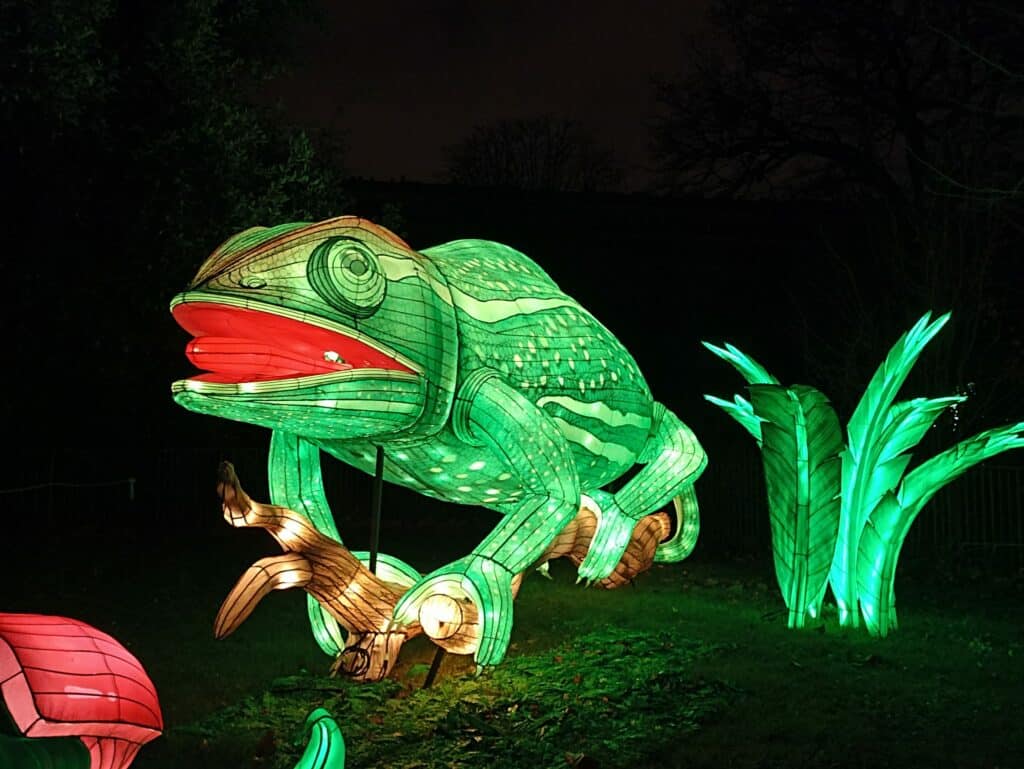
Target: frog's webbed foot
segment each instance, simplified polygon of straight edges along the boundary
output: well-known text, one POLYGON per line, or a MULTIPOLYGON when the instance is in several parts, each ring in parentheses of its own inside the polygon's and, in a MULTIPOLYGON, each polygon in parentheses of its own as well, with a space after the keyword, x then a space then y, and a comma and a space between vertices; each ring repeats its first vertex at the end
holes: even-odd
POLYGON ((622 558, 631 540, 632 533, 637 521, 624 513, 610 493, 598 491, 590 495, 590 499, 584 502, 585 506, 593 512, 597 519, 597 527, 587 553, 578 569, 579 579, 589 582, 606 579, 613 571, 622 558))
POLYGON ((395 608, 393 616, 393 626, 402 627, 418 622, 426 635, 447 651, 462 654, 473 653, 478 666, 494 665, 501 661, 508 646, 512 622, 513 601, 520 577, 492 559, 480 556, 468 556, 438 569, 422 578, 406 592, 395 608))

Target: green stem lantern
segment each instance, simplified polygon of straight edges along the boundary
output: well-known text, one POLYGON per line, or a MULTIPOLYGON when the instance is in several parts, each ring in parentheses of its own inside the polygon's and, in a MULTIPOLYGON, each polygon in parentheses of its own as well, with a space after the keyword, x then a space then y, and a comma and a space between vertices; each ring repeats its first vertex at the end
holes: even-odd
POLYGON ((344 769, 346 754, 345 742, 339 726, 329 712, 323 708, 316 708, 308 716, 305 723, 305 730, 309 735, 308 743, 300 759, 295 765, 295 769, 344 769))

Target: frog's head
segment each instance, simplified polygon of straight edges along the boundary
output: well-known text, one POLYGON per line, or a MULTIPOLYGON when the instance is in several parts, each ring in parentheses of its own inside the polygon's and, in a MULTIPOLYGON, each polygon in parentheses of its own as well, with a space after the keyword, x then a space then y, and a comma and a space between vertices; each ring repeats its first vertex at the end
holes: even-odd
POLYGON ((450 405, 456 337, 448 287, 429 261, 388 230, 357 217, 341 217, 314 224, 292 224, 247 230, 227 240, 204 262, 188 289, 174 297, 170 305, 174 318, 192 337, 185 354, 204 373, 172 384, 175 401, 191 410, 321 439, 366 439, 439 429, 450 405))

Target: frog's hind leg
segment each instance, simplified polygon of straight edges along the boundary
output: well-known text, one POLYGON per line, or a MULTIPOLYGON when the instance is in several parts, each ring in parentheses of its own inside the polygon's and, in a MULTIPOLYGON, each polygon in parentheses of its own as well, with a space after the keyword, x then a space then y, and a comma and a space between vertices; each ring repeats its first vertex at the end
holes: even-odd
MULTIPOLYGON (((660 511, 642 517, 633 528, 629 544, 611 575, 592 584, 607 589, 613 589, 633 582, 636 577, 651 567, 655 561, 659 544, 672 539, 672 521, 667 512, 660 511)), ((597 517, 594 511, 595 501, 584 493, 579 514, 554 540, 542 557, 542 565, 537 570, 547 566, 551 560, 565 556, 577 569, 586 556, 597 527, 597 517)))
MULTIPOLYGON (((554 537, 575 517, 579 507, 579 483, 571 449, 555 423, 523 395, 490 372, 482 372, 465 383, 457 395, 453 423, 460 438, 468 444, 483 447, 502 456, 505 463, 524 483, 522 498, 496 505, 505 515, 491 533, 468 556, 426 575, 404 595, 394 613, 395 623, 402 626, 417 621, 427 599, 436 594, 472 599, 479 611, 480 627, 475 657, 479 666, 498 664, 505 654, 511 631, 514 576, 534 565, 554 537)), ((443 645, 443 639, 433 639, 443 645)))
MULTIPOLYGON (((638 460, 644 467, 616 493, 596 492, 591 495, 600 509, 596 510, 598 525, 589 550, 578 570, 580 578, 591 581, 604 579, 610 575, 623 556, 637 521, 644 516, 657 511, 675 498, 680 497, 685 509, 695 510, 695 496, 692 491, 693 484, 706 467, 706 454, 691 430, 660 403, 655 403, 651 432, 638 460)), ((685 530, 683 516, 677 522, 676 532, 664 546, 660 560, 677 560, 686 548, 687 537, 692 535, 693 516, 691 520, 691 529, 685 530)))
POLYGON ((654 562, 678 562, 688 557, 692 552, 696 544, 700 529, 700 518, 698 500, 692 483, 682 488, 673 499, 675 515, 675 527, 670 537, 659 544, 654 556, 654 562))

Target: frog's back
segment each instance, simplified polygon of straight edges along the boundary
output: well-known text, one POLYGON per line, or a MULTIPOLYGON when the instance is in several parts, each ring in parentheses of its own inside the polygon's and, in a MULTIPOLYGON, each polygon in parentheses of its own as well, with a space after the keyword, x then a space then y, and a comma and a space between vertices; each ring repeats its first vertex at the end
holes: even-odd
POLYGON ((460 240, 422 251, 447 279, 456 311, 459 340, 459 370, 463 376, 482 367, 490 368, 552 417, 571 443, 582 479, 602 484, 619 476, 634 464, 650 430, 652 403, 650 390, 632 356, 603 324, 564 291, 531 258, 503 244, 479 240, 460 240))
POLYGON ((511 296, 544 299, 569 299, 542 268, 529 257, 513 248, 497 242, 477 239, 461 239, 421 251, 441 270, 451 287, 480 301, 507 299, 511 296))

